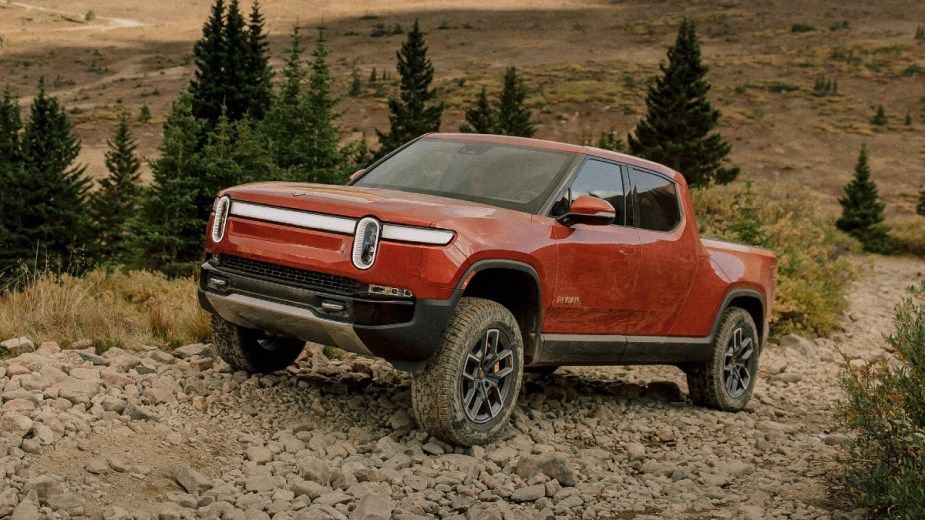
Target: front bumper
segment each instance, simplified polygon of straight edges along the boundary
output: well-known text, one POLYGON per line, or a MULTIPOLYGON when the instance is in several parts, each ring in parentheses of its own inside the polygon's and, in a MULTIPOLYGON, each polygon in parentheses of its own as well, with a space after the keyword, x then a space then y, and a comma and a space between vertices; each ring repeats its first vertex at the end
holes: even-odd
POLYGON ((399 368, 405 368, 427 359, 436 351, 459 298, 459 290, 448 300, 408 299, 379 299, 360 294, 346 295, 278 282, 205 262, 201 268, 198 292, 200 305, 209 312, 239 326, 263 330, 325 345, 335 346, 350 352, 384 358, 399 368))

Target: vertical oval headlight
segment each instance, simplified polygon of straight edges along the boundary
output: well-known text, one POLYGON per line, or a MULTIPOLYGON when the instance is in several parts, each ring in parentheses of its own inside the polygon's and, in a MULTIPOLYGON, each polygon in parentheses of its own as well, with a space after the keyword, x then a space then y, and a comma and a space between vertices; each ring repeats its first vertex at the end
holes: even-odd
POLYGON ((211 231, 211 237, 214 242, 219 242, 223 239, 225 232, 227 219, 231 205, 231 201, 230 197, 226 195, 217 200, 215 206, 215 215, 211 231))
POLYGON ((381 225, 379 221, 373 217, 365 217, 358 222, 356 229, 354 243, 352 251, 352 263, 357 269, 366 270, 370 268, 375 261, 381 232, 381 225))

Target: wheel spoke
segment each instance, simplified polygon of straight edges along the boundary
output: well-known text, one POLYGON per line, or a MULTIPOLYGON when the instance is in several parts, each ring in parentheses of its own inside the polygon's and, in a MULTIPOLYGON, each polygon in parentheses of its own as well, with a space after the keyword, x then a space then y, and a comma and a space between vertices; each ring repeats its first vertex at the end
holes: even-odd
POLYGON ((467 400, 467 409, 472 417, 477 416, 485 401, 486 397, 482 389, 477 385, 472 388, 470 399, 467 400))
POLYGON ((742 351, 739 355, 739 358, 744 361, 744 360, 748 360, 755 350, 752 346, 752 342, 751 338, 747 338, 743 344, 742 351))
POLYGON ((509 366, 496 372, 490 373, 489 377, 494 379, 500 382, 503 379, 513 372, 513 367, 509 366))

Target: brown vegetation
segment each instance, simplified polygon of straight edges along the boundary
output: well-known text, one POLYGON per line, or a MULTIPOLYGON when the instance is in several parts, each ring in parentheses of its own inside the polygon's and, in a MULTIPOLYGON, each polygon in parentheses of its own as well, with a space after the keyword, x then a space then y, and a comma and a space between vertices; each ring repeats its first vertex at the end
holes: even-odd
POLYGON ((200 341, 208 341, 210 337, 208 315, 200 308, 195 298, 195 282, 190 279, 168 280, 162 275, 143 271, 124 273, 98 269, 82 277, 55 274, 49 271, 27 275, 26 285, 22 290, 4 293, 0 290, 0 338, 26 336, 35 342, 54 341, 66 348, 76 343, 83 348, 94 346, 99 352, 115 346, 135 350, 142 346, 174 347, 200 341))

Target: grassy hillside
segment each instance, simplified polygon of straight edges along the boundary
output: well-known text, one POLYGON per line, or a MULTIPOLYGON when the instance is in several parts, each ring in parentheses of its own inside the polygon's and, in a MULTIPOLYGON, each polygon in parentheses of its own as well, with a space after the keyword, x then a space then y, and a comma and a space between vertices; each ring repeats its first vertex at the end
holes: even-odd
MULTIPOLYGON (((824 203, 832 205, 850 176, 861 142, 868 142, 872 169, 891 216, 912 213, 918 191, 925 186, 925 41, 915 40, 916 28, 925 23, 925 4, 913 2, 825 2, 794 9, 792 2, 755 0, 702 2, 500 0, 487 11, 480 1, 352 1, 307 3, 294 0, 263 1, 274 56, 279 56, 294 22, 312 31, 322 20, 329 29, 330 62, 345 93, 353 70, 364 80, 363 95, 343 100, 345 139, 374 136, 373 129, 387 127, 386 97, 395 90, 395 53, 404 35, 375 36, 380 28, 409 27, 415 18, 421 19, 436 69, 436 83, 448 105, 443 130, 455 131, 462 119, 462 110, 482 84, 497 88, 505 67, 518 66, 531 90, 530 103, 540 122, 537 137, 574 142, 612 128, 625 135, 643 112, 646 87, 675 34, 678 20, 685 15, 697 21, 705 61, 711 68, 712 100, 723 113, 720 130, 733 146, 732 157, 743 168, 743 178, 792 179, 822 194, 824 203), (813 89, 818 77, 838 83, 837 95, 816 96, 813 89), (391 72, 393 81, 377 86, 364 84, 372 69, 391 72), (882 127, 869 123, 878 105, 883 105, 890 122, 882 127)), ((25 3, 53 11, 0 4, 0 74, 27 102, 40 74, 71 111, 84 142, 83 159, 92 175, 102 175, 104 146, 122 106, 137 114, 144 103, 152 109, 153 120, 133 125, 144 155, 154 156, 169 103, 191 77, 190 52, 210 5, 169 0, 148 6, 126 1, 33 0, 25 3)))

